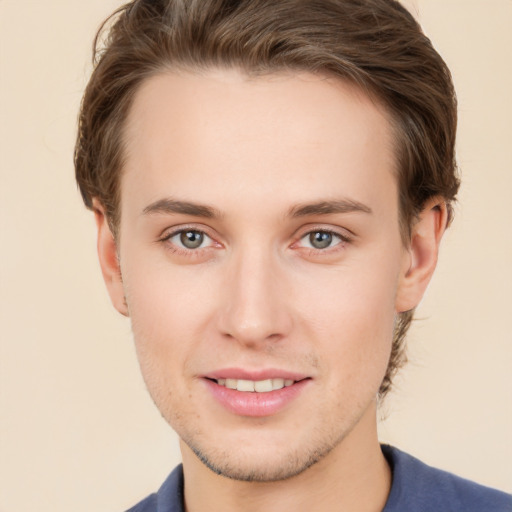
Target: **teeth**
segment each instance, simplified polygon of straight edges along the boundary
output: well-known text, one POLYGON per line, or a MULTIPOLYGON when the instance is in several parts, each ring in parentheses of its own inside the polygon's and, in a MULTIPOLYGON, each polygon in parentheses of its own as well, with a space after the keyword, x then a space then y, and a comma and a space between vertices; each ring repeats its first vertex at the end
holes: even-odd
POLYGON ((273 383, 272 379, 266 379, 268 380, 258 381, 254 382, 254 390, 257 392, 268 392, 272 391, 273 387, 273 383))
POLYGON ((272 379, 272 383, 273 389, 280 389, 284 387, 284 379, 278 378, 276 379, 272 379))
POLYGON ((238 381, 236 389, 239 391, 248 392, 254 392, 255 388, 255 384, 254 381, 244 380, 240 379, 238 381))
POLYGON ((255 381, 240 379, 218 379, 216 383, 227 388, 244 392, 256 392, 263 393, 281 389, 293 385, 295 381, 288 379, 277 378, 273 379, 268 379, 260 381, 255 381))
POLYGON ((237 380, 235 379, 226 379, 225 386, 230 389, 237 389, 237 380))

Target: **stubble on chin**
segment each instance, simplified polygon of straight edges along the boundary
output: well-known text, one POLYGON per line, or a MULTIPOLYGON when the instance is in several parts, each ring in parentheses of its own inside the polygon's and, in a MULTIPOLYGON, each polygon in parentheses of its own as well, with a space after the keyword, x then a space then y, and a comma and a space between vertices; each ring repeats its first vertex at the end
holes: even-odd
POLYGON ((345 435, 340 433, 338 437, 319 440, 315 443, 313 439, 308 443, 295 448, 283 446, 275 449, 280 456, 278 461, 275 457, 267 461, 263 454, 255 455, 243 454, 243 448, 233 446, 232 450, 222 452, 218 450, 204 450, 195 442, 187 440, 182 440, 205 466, 218 475, 237 481, 267 483, 286 480, 298 476, 323 459, 344 439, 345 435))

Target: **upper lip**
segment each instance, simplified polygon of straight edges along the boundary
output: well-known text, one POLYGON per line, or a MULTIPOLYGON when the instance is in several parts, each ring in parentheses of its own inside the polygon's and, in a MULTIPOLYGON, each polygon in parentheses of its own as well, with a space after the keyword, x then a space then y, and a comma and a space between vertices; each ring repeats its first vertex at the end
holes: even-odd
POLYGON ((212 380, 225 379, 260 381, 264 380, 281 378, 287 380, 299 381, 309 377, 308 375, 281 369, 271 368, 256 370, 250 370, 239 368, 226 368, 210 372, 204 375, 204 377, 212 380))

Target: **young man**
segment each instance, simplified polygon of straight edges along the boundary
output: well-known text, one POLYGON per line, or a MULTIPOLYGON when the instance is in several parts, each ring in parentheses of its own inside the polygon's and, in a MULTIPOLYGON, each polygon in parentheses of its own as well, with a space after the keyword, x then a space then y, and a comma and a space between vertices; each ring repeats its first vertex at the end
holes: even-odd
POLYGON ((394 448, 378 445, 375 412, 403 358, 403 337, 435 268, 440 240, 451 218, 451 205, 458 188, 454 155, 456 104, 449 71, 409 13, 394 0, 188 0, 138 1, 119 10, 84 96, 75 158, 77 178, 85 203, 96 215, 100 264, 114 307, 130 318, 142 373, 154 402, 181 439, 183 465, 173 471, 158 493, 142 501, 133 511, 357 511, 512 510, 511 497, 426 466, 394 448))

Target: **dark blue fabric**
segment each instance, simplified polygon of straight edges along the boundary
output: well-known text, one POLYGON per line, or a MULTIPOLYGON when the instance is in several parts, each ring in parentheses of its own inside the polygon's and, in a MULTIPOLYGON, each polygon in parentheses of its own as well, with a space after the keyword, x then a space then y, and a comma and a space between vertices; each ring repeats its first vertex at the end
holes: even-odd
MULTIPOLYGON (((489 488, 461 478, 447 472, 432 468, 413 457, 391 446, 383 445, 382 450, 392 470, 393 476, 392 488, 383 512, 512 512, 512 495, 489 488)), ((183 499, 183 471, 180 464, 170 475, 156 494, 151 495, 127 512, 184 512, 183 499)))
POLYGON ((152 494, 132 508, 126 512, 184 512, 183 489, 183 471, 181 463, 171 473, 159 489, 157 493, 152 494))
POLYGON ((393 476, 392 488, 383 512, 402 512, 406 511, 423 512, 512 512, 512 495, 489 488, 459 477, 447 472, 432 468, 413 457, 395 448, 383 445, 382 450, 392 470, 393 476))

